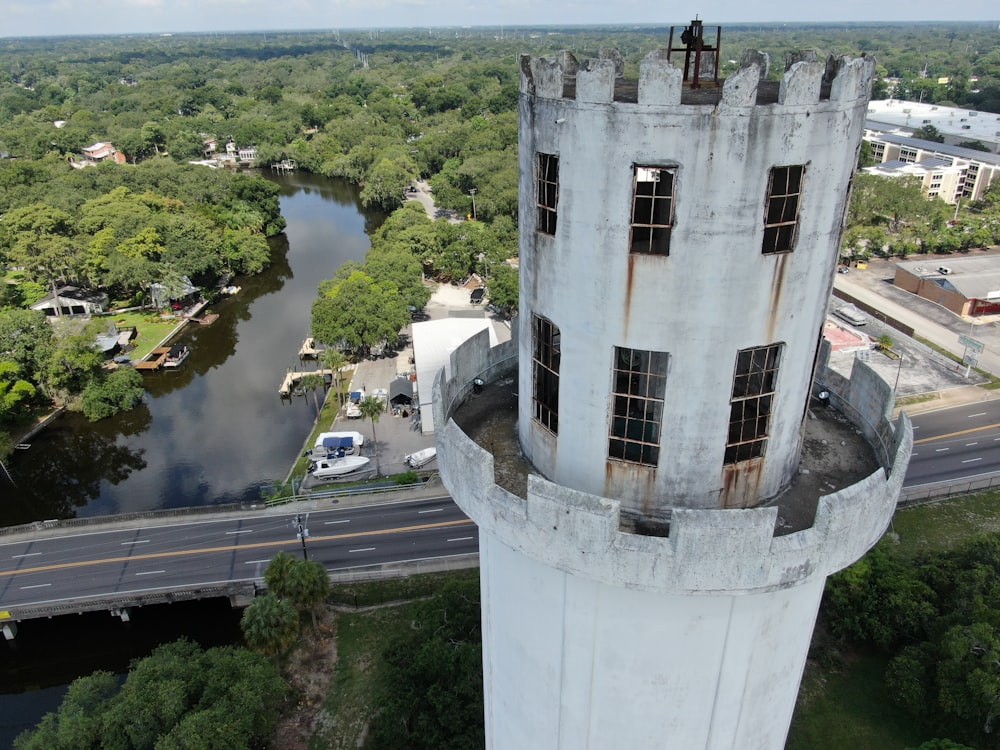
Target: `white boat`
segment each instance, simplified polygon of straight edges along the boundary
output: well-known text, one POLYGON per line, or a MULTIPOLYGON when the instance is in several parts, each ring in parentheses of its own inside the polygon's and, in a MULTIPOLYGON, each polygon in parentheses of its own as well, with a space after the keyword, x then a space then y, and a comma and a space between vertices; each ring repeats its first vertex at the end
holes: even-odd
POLYGON ((410 468, 417 469, 429 463, 436 458, 436 447, 430 447, 405 456, 405 462, 410 468))
POLYGON ((357 456, 345 456, 341 458, 325 458, 310 462, 307 473, 317 479, 326 479, 345 476, 359 471, 368 465, 370 461, 369 457, 357 456))
POLYGON ((190 348, 185 345, 176 345, 171 347, 162 365, 165 368, 174 368, 179 367, 190 354, 190 348))

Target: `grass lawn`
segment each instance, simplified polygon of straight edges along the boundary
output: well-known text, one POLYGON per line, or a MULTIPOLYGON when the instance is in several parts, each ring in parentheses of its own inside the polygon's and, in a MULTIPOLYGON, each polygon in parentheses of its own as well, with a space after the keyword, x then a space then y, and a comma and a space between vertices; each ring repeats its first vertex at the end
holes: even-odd
POLYGON ((899 542, 889 547, 897 554, 909 560, 923 553, 945 551, 981 535, 1000 532, 1000 492, 990 491, 979 494, 951 499, 897 511, 889 530, 899 542))
POLYGON ((888 659, 879 655, 863 655, 852 659, 838 672, 830 673, 810 665, 804 678, 785 750, 901 750, 919 745, 932 737, 926 736, 906 713, 895 707, 886 694, 883 678, 888 659))
POLYGON ((111 313, 105 317, 115 322, 118 327, 132 326, 136 328, 138 335, 133 341, 137 348, 128 354, 133 361, 138 361, 146 357, 163 339, 174 331, 181 322, 181 319, 165 319, 149 311, 133 311, 122 313, 111 313))

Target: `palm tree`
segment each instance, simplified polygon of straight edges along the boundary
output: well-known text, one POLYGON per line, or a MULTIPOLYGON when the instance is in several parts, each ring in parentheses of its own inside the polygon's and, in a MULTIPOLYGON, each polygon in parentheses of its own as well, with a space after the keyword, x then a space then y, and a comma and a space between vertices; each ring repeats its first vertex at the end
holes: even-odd
POLYGON ((372 423, 372 441, 376 463, 376 473, 380 475, 377 440, 375 426, 384 410, 384 404, 382 399, 372 396, 367 396, 362 399, 358 405, 363 418, 369 418, 372 423))
POLYGON ((332 370, 334 381, 337 390, 338 402, 343 405, 342 378, 341 369, 347 365, 348 361, 345 355, 340 350, 330 347, 321 352, 320 358, 325 368, 332 370))
POLYGON ((276 670, 280 670, 279 658, 295 641, 299 633, 299 623, 298 614, 292 605, 276 596, 269 594, 255 599, 245 610, 241 618, 241 629, 248 645, 251 649, 268 656, 273 657, 276 670))
POLYGON ((292 572, 297 562, 296 558, 287 552, 281 551, 271 559, 264 573, 264 579, 269 592, 280 598, 284 598, 288 596, 290 589, 290 583, 292 576, 292 572))
POLYGON ((317 373, 311 373, 303 375, 299 381, 299 386, 305 390, 312 390, 317 419, 319 418, 320 412, 320 406, 318 402, 317 389, 325 384, 323 377, 317 373))
POLYGON ((311 615, 314 632, 318 632, 316 610, 328 597, 330 590, 329 576, 324 566, 318 561, 296 560, 289 580, 289 592, 288 597, 292 604, 300 611, 308 611, 311 615))

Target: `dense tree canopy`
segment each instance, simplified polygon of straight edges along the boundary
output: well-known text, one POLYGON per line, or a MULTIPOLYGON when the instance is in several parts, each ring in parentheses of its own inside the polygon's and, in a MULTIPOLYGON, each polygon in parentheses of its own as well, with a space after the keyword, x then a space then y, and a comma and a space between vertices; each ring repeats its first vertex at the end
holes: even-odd
POLYGON ((258 746, 270 736, 278 717, 287 687, 268 661, 245 649, 229 647, 205 649, 183 640, 159 647, 149 656, 134 662, 123 685, 111 673, 99 672, 73 681, 58 711, 46 715, 36 729, 20 735, 14 745, 19 750, 130 750, 200 748, 215 750, 258 746))
POLYGON ((923 557, 915 565, 903 563, 880 545, 853 566, 829 579, 824 604, 824 619, 834 632, 857 641, 874 643, 892 656, 887 676, 888 693, 930 731, 941 733, 984 750, 1000 748, 997 711, 1000 699, 1000 535, 990 535, 952 552, 923 557))

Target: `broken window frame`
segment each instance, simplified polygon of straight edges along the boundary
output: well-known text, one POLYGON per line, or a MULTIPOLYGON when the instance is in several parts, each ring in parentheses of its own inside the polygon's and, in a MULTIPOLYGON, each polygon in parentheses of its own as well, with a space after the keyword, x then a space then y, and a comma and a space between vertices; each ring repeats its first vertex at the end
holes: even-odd
POLYGON ((536 230, 541 233, 554 236, 556 232, 559 185, 559 156, 538 151, 536 163, 536 230))
POLYGON ((677 170, 677 165, 667 165, 659 166, 634 164, 629 246, 631 253, 668 256, 672 231, 674 224, 674 210, 677 170), (655 185, 650 194, 640 194, 640 185, 655 185), (645 172, 656 172, 656 179, 645 180, 640 179, 645 172), (663 179, 664 175, 670 175, 668 180, 663 179))
POLYGON ((559 373, 561 358, 561 336, 559 328, 549 320, 536 314, 532 317, 532 387, 533 417, 541 426, 555 435, 558 435, 558 417, 559 373))
POLYGON ((764 216, 764 233, 762 245, 762 254, 774 254, 792 252, 797 241, 799 212, 806 169, 805 165, 789 165, 770 168, 764 216))
POLYGON ((763 457, 766 452, 779 368, 784 347, 783 342, 740 350, 737 354, 734 372, 730 418, 723 464, 728 465, 763 457))
POLYGON ((658 465, 669 354, 664 352, 614 347, 613 358, 608 453, 608 459, 654 467, 658 465))

